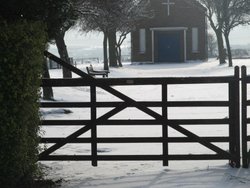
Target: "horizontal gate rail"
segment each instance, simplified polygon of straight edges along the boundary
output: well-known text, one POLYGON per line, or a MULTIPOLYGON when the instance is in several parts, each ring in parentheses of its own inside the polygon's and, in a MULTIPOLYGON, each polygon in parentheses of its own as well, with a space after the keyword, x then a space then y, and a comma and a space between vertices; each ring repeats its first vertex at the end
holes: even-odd
MULTIPOLYGON (((172 101, 164 103, 169 107, 228 107, 229 103, 228 101, 172 101)), ((91 103, 89 102, 41 102, 40 105, 40 107, 45 108, 89 108, 91 107, 91 103)), ((120 106, 120 105, 125 102, 96 102, 96 107, 108 108, 120 106)), ((162 102, 150 101, 138 101, 139 104, 149 107, 162 107, 162 102)), ((133 107, 133 105, 128 105, 130 104, 126 105, 129 107, 133 107)))
POLYGON ((41 86, 45 86, 50 87, 48 86, 59 87, 65 87, 88 86, 95 85, 95 84, 99 86, 104 85, 113 86, 117 86, 138 85, 156 85, 167 84, 171 85, 182 84, 220 84, 224 83, 233 82, 234 78, 229 76, 225 76, 223 77, 204 77, 182 78, 117 78, 113 79, 111 78, 105 79, 107 78, 95 78, 95 82, 93 84, 93 81, 79 78, 65 79, 58 78, 58 79, 52 78, 54 79, 43 79, 42 82, 41 86))
POLYGON ((73 108, 90 108, 91 120, 43 120, 41 124, 44 126, 80 126, 80 129, 65 138, 41 138, 41 143, 55 143, 50 147, 39 155, 39 160, 85 160, 92 161, 92 166, 97 166, 98 161, 107 160, 162 160, 164 166, 167 166, 169 160, 197 160, 224 159, 229 160, 231 165, 238 167, 240 166, 239 135, 239 117, 237 116, 239 95, 236 91, 239 90, 239 69, 235 68, 235 76, 218 77, 168 78, 142 78, 94 79, 80 70, 66 63, 48 52, 45 55, 82 77, 75 79, 43 79, 41 86, 46 87, 52 86, 55 87, 90 87, 90 102, 40 102, 40 108, 62 108, 66 107, 73 108), (167 89, 170 84, 227 84, 229 89, 229 101, 168 101, 167 89), (110 138, 101 138, 97 137, 97 126, 120 126, 129 125, 138 125, 142 126, 151 125, 157 125, 162 126, 162 137, 110 138), (162 143, 162 155, 98 155, 97 145, 100 143, 162 143), (229 117, 224 119, 168 119, 168 107, 225 107, 229 109, 229 117), (111 86, 131 86, 134 85, 160 85, 162 89, 162 101, 136 101, 125 95, 111 86), (173 155, 169 154, 168 143, 198 143, 206 147, 217 154, 183 155, 173 155), (229 137, 200 137, 183 127, 182 125, 206 125, 227 126, 229 130, 229 137), (52 153, 68 143, 87 143, 91 144, 91 155, 55 155, 52 153), (137 108, 154 119, 124 120, 110 120, 111 117, 129 107, 137 108), (121 102, 96 102, 96 87, 101 88, 122 100, 121 102), (187 137, 168 137, 168 127, 170 127, 187 137), (100 117, 97 117, 97 108, 115 108, 100 117), (213 143, 228 143, 230 147, 228 152, 213 144, 213 143), (86 132, 91 131, 91 138, 77 138, 86 132), (149 108, 152 107, 157 107, 162 109, 161 115, 149 108))
MULTIPOLYGON (((122 138, 98 138, 96 139, 98 143, 161 143, 164 139, 161 137, 155 138, 157 137, 130 137, 128 138, 124 137, 122 138)), ((195 140, 190 138, 184 137, 168 137, 168 142, 171 143, 193 143, 198 142, 195 140)), ((225 142, 229 142, 231 138, 227 137, 199 137, 206 140, 210 142, 214 142, 218 143, 225 142)), ((56 143, 61 141, 65 138, 41 138, 41 143, 56 143)), ((71 140, 67 143, 89 143, 91 142, 91 138, 77 138, 75 139, 71 140)))
MULTIPOLYGON (((214 125, 216 126, 229 124, 230 120, 228 119, 198 119, 194 120, 194 119, 178 119, 174 120, 167 120, 163 122, 165 122, 169 124, 174 123, 175 123, 183 125, 214 125)), ((127 125, 140 125, 144 126, 149 125, 161 125, 163 121, 155 120, 146 119, 142 119, 140 120, 97 120, 97 122, 98 126, 107 125, 113 125, 117 126, 122 125, 120 126, 127 125)), ((41 125, 52 126, 66 126, 64 125, 71 126, 69 125, 76 126, 80 126, 88 124, 92 121, 90 120, 43 120, 42 122, 41 120, 41 125)))
MULTIPOLYGON (((97 158, 98 161, 156 161, 163 160, 165 159, 163 155, 116 155, 98 155, 97 158)), ((214 154, 216 155, 168 155, 168 160, 178 161, 181 160, 225 160, 225 157, 218 155, 214 154)), ((92 160, 92 156, 90 155, 51 155, 43 158, 43 161, 90 161, 92 160)))

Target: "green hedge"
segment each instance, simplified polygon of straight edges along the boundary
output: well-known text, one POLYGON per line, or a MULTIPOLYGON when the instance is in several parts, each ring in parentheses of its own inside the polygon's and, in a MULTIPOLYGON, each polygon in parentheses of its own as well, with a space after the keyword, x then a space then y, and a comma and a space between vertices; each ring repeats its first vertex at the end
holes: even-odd
POLYGON ((38 103, 37 103, 39 96, 39 87, 42 68, 43 56, 43 51, 45 48, 46 39, 43 25, 40 23, 29 23, 25 21, 21 21, 9 24, 0 19, 0 187, 29 187, 38 172, 37 160, 38 150, 39 113, 38 103))

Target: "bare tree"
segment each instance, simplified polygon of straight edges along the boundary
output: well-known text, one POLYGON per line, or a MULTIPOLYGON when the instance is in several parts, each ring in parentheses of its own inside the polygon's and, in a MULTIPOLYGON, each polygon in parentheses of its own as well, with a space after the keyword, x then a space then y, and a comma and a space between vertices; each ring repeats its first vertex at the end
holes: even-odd
MULTIPOLYGON (((44 10, 44 15, 42 19, 40 20, 43 20, 47 26, 47 30, 49 43, 56 43, 60 57, 66 61, 67 62, 69 62, 67 49, 66 46, 64 39, 65 32, 72 26, 73 26, 76 20, 76 4, 77 0, 65 0, 55 1, 45 0, 47 1, 42 1, 42 4, 40 4, 40 9, 44 10)), ((43 89, 43 98, 47 100, 54 100, 53 92, 52 87, 46 87, 44 88, 43 89)), ((50 78, 49 72, 46 60, 45 59, 43 66, 43 78, 50 78)), ((63 77, 71 77, 71 73, 70 71, 63 68, 63 77)))
POLYGON ((94 1, 88 0, 88 10, 92 10, 86 14, 86 5, 81 11, 83 12, 80 23, 81 27, 83 31, 99 31, 103 32, 104 36, 103 44, 104 54, 104 69, 106 70, 108 69, 107 50, 107 42, 109 45, 109 65, 114 67, 121 66, 121 46, 127 35, 135 26, 138 20, 138 19, 142 19, 147 12, 145 7, 150 2, 147 0, 98 0, 94 1), (117 42, 116 35, 119 31, 119 38, 117 42))
POLYGON ((227 48, 227 53, 229 61, 229 66, 232 66, 232 59, 230 43, 229 39, 229 35, 233 28, 238 27, 236 26, 243 25, 249 23, 250 19, 249 20, 250 8, 249 10, 250 4, 249 6, 250 2, 249 0, 198 0, 201 4, 207 8, 207 17, 210 23, 211 27, 214 31, 217 37, 218 45, 218 50, 219 54, 220 64, 223 64, 225 61, 225 56, 226 58, 223 41, 223 36, 224 36, 227 48))
MULTIPOLYGON (((60 15, 57 16, 60 16, 58 20, 58 24, 54 25, 51 26, 54 27, 55 32, 54 35, 55 44, 56 44, 60 58, 64 60, 66 62, 70 64, 70 61, 66 44, 64 39, 65 35, 65 34, 71 27, 75 25, 78 18, 78 13, 77 9, 78 1, 76 0, 65 0, 65 2, 62 8, 64 8, 63 9, 60 15)), ((63 72, 63 78, 72 78, 72 74, 71 71, 63 67, 62 66, 63 72)))
POLYGON ((208 53, 208 57, 216 57, 217 47, 217 42, 214 35, 210 33, 208 33, 207 37, 208 53))
MULTIPOLYGON (((69 7, 71 1, 74 1, 72 0, 67 0, 55 1, 45 0, 47 1, 41 1, 44 3, 40 4, 40 8, 44 11, 44 15, 42 19, 40 20, 43 20, 47 26, 47 30, 49 43, 54 43, 59 35, 57 34, 61 32, 61 28, 64 28, 65 24, 68 19, 68 14, 69 10, 71 10, 69 7)), ((52 87, 45 87, 47 88, 43 88, 43 98, 47 100, 53 100, 53 92, 52 87)), ((50 77, 48 67, 46 61, 44 61, 43 70, 43 76, 44 78, 48 78, 50 77)), ((61 49, 60 51, 59 55, 60 53, 61 55, 61 49)), ((64 44, 66 47, 65 43, 64 44)))
POLYGON ((79 8, 80 14, 80 19, 79 24, 81 29, 80 30, 84 32, 98 31, 103 33, 104 36, 103 41, 103 47, 104 69, 107 70, 109 69, 108 62, 108 50, 107 46, 108 42, 108 35, 111 28, 112 30, 112 26, 109 19, 110 17, 109 6, 109 2, 106 0, 94 0, 96 1, 88 0, 79 0, 82 1, 79 5, 80 9, 79 8))
POLYGON ((122 0, 121 2, 123 7, 121 12, 120 14, 120 18, 118 22, 117 28, 119 36, 116 45, 116 50, 118 65, 122 67, 121 56, 121 46, 129 33, 134 30, 135 30, 137 25, 141 20, 153 17, 153 12, 150 8, 150 1, 148 0, 122 0))
MULTIPOLYGON (((42 88, 43 92, 43 99, 46 100, 54 100, 54 95, 52 87, 44 87, 42 88)), ((47 64, 47 60, 48 59, 44 58, 43 67, 43 78, 48 78, 49 80, 50 76, 47 64)))
POLYGON ((222 0, 223 2, 223 7, 222 12, 224 20, 223 31, 226 44, 227 48, 227 52, 229 64, 230 67, 233 66, 231 49, 229 37, 230 32, 236 27, 240 25, 245 25, 250 23, 250 1, 248 0, 222 0))
POLYGON ((206 13, 206 17, 208 18, 211 27, 215 33, 217 38, 219 58, 220 64, 224 64, 225 62, 225 54, 224 47, 223 34, 224 18, 222 13, 223 3, 224 0, 197 0, 207 9, 206 13))

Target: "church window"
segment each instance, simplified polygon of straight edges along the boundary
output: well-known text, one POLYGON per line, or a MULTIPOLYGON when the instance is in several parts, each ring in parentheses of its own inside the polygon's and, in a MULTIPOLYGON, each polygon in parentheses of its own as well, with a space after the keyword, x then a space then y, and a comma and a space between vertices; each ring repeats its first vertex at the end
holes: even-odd
POLYGON ((146 51, 146 30, 144 29, 140 29, 139 32, 139 46, 140 44, 139 48, 139 52, 141 53, 145 53, 146 51))
POLYGON ((192 28, 192 52, 195 53, 199 51, 199 43, 198 32, 198 28, 192 28))

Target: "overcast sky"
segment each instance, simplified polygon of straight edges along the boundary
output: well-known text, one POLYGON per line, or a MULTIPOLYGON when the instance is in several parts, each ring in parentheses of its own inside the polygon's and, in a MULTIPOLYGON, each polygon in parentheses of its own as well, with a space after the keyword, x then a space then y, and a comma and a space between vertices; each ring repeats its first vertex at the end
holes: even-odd
POLYGON ((231 43, 235 45, 241 44, 242 45, 250 44, 250 26, 241 26, 239 27, 234 29, 231 34, 230 39, 231 39, 231 43))

